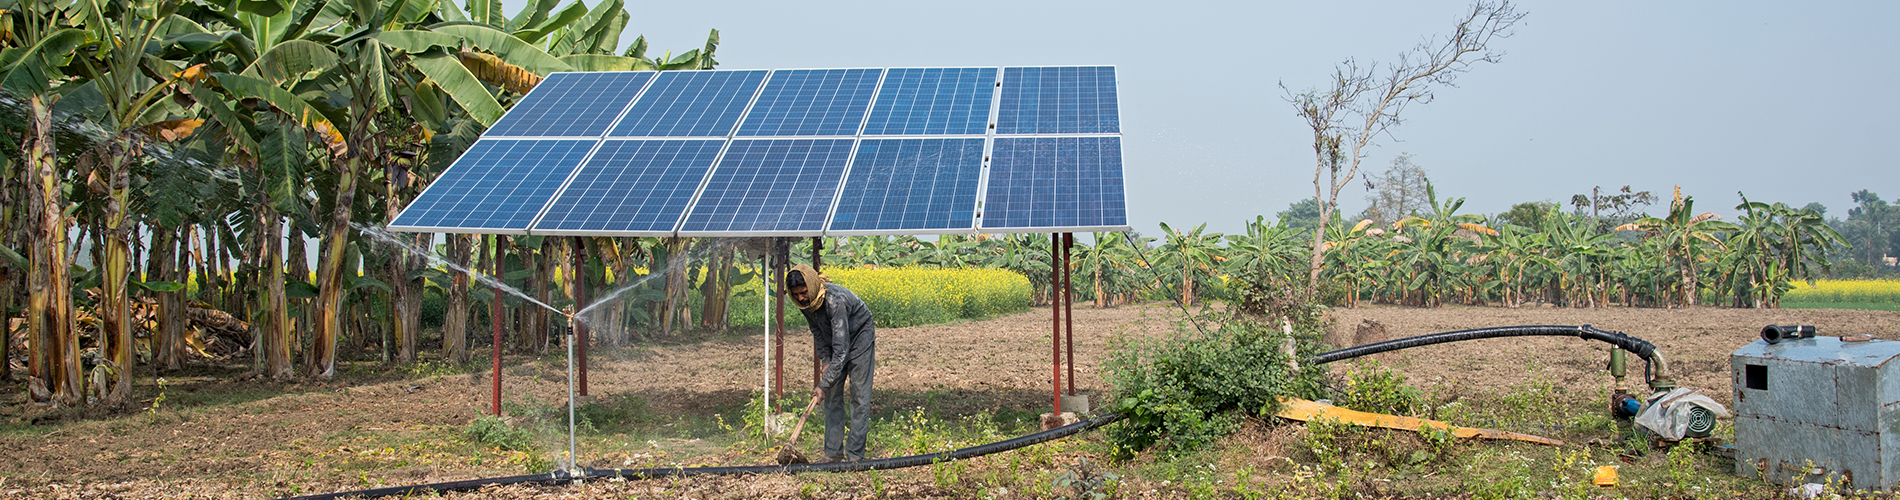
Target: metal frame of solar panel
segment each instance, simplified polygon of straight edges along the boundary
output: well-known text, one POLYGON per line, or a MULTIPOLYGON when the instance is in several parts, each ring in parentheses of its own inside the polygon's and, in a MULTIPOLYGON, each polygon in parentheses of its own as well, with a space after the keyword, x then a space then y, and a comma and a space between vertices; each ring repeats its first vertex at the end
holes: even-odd
POLYGON ((891 234, 1035 233, 1126 230, 1126 191, 1122 177, 1119 102, 1114 66, 1058 66, 1050 67, 873 68, 554 73, 502 118, 389 226, 397 231, 605 236, 793 236, 891 234), (558 158, 526 158, 507 150, 568 146, 558 158), (573 158, 576 140, 591 141, 581 158, 573 158), (521 214, 538 207, 524 224, 521 214))

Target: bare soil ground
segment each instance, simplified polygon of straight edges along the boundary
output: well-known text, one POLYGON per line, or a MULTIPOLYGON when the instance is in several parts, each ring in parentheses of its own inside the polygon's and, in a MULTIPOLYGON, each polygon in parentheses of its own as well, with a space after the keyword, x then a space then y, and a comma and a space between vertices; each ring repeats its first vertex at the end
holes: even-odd
MULTIPOLYGON (((24 402, 18 382, 0 389, 0 498, 257 498, 521 474, 526 463, 547 457, 482 449, 459 438, 462 428, 488 410, 489 380, 485 372, 390 378, 388 374, 324 381, 230 381, 243 371, 232 367, 172 375, 157 408, 109 415, 62 413, 24 402)), ((876 419, 920 408, 947 418, 989 412, 998 415, 1034 415, 1050 405, 1050 313, 1045 309, 987 320, 908 328, 879 329, 876 419)), ((1333 311, 1337 330, 1347 332, 1366 319, 1378 321, 1392 338, 1476 327, 1530 324, 1591 324, 1648 339, 1668 354, 1680 385, 1702 388, 1725 404, 1729 399, 1728 353, 1752 340, 1765 324, 1814 324, 1826 335, 1867 333, 1883 339, 1900 339, 1900 312, 1829 310, 1442 308, 1366 307, 1333 311)), ((763 382, 763 339, 757 331, 676 339, 618 348, 595 346, 588 375, 590 392, 598 397, 639 397, 660 427, 734 423, 744 402, 763 382)), ((1525 338, 1437 346, 1380 355, 1420 387, 1496 393, 1540 379, 1568 392, 1596 394, 1608 385, 1606 346, 1573 338, 1525 338)), ((601 483, 558 487, 516 486, 448 496, 472 498, 626 498, 630 497, 787 498, 822 493, 906 498, 965 497, 977 492, 942 488, 930 469, 870 475, 736 477, 601 483)), ((583 462, 598 466, 769 464, 771 455, 729 450, 705 430, 592 440, 582 452, 583 462)), ((1099 394, 1103 384, 1096 370, 1112 335, 1151 336, 1171 331, 1180 312, 1167 305, 1075 309, 1076 386, 1081 392, 1099 394)), ((515 406, 565 402, 566 381, 561 357, 510 357, 504 396, 515 406)), ((793 331, 785 340, 788 397, 802 397, 809 381, 810 337, 793 331)), ((1284 458, 1285 427, 1251 426, 1236 439, 1262 457, 1284 458)), ((1069 460, 1043 451, 986 470, 1060 471, 1069 460)), ((1126 495, 1164 497, 1184 494, 1165 485, 1126 495)), ((148 378, 139 390, 146 406, 160 395, 148 378)), ((1039 497, 1039 492, 1017 491, 1000 497, 1039 497)))

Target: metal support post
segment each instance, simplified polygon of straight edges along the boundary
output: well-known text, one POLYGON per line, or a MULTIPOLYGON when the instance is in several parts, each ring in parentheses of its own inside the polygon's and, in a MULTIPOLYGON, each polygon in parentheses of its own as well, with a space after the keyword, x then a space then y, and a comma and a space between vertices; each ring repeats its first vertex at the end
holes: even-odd
POLYGON ((1051 232, 1051 276, 1050 303, 1052 314, 1052 361, 1053 414, 1061 415, 1062 377, 1061 365, 1062 361, 1062 311, 1060 298, 1061 278, 1060 235, 1051 232))
POLYGON ((1072 264, 1073 233, 1064 233, 1063 242, 1063 302, 1067 347, 1068 387, 1070 396, 1076 395, 1075 382, 1075 363, 1073 345, 1074 340, 1073 319, 1073 303, 1072 264))
MULTIPOLYGON (((575 311, 584 311, 588 306, 588 285, 586 277, 586 259, 584 238, 573 237, 572 254, 575 272, 571 279, 574 287, 575 311)), ((573 351, 569 354, 575 357, 577 364, 578 394, 582 396, 588 396, 587 369, 587 350, 588 326, 577 317, 573 324, 574 332, 573 351)))
MULTIPOLYGON (((501 321, 503 297, 501 288, 496 287, 494 291, 494 298, 491 303, 490 318, 493 331, 492 359, 493 363, 492 387, 492 401, 491 414, 495 416, 501 416, 502 362, 502 332, 501 321)), ((506 236, 496 235, 492 252, 492 273, 498 281, 504 275, 502 246, 506 236)))

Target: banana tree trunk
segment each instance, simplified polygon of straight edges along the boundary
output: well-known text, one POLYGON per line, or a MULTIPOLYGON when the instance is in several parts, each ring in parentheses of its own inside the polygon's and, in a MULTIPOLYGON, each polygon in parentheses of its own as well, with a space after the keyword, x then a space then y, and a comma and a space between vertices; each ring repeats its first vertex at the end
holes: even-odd
POLYGON ((1682 304, 1685 306, 1695 306, 1698 302, 1697 285, 1698 272, 1692 258, 1686 258, 1680 268, 1682 304))
POLYGON ((667 238, 665 242, 667 253, 667 258, 664 267, 664 315, 661 320, 662 334, 670 334, 673 330, 674 320, 677 316, 683 294, 681 290, 684 281, 683 242, 682 238, 667 238))
MULTIPOLYGON (((157 292, 158 324, 151 341, 152 363, 157 370, 176 370, 180 368, 180 353, 173 348, 183 336, 182 321, 184 312, 181 296, 185 291, 157 292)), ((179 229, 152 227, 152 250, 148 263, 147 278, 154 281, 183 282, 187 281, 178 270, 180 257, 186 253, 179 250, 186 240, 179 229)))
POLYGON ((341 326, 339 318, 345 248, 349 235, 349 224, 355 191, 355 184, 362 160, 358 157, 352 156, 344 160, 344 169, 339 179, 332 214, 322 242, 323 247, 318 274, 318 320, 312 346, 316 363, 309 367, 312 375, 327 379, 335 376, 336 345, 341 326))
MULTIPOLYGON (((538 254, 539 258, 525 263, 524 267, 537 270, 534 282, 534 295, 539 302, 552 304, 550 284, 555 273, 555 259, 551 256, 555 249, 554 238, 543 238, 538 248, 532 252, 524 251, 522 255, 538 254)), ((550 343, 550 332, 551 322, 550 311, 537 307, 531 321, 533 332, 522 336, 533 340, 533 348, 536 353, 545 352, 550 343)))
MULTIPOLYGON (((469 359, 468 345, 469 293, 469 273, 451 270, 451 279, 449 285, 443 328, 443 336, 447 358, 456 364, 466 363, 469 359)), ((469 269, 473 235, 447 235, 447 243, 450 262, 460 269, 469 269)))
POLYGON ((74 324, 67 248, 68 240, 68 222, 62 210, 66 207, 52 132, 50 105, 39 96, 30 96, 28 135, 22 149, 26 154, 30 195, 29 206, 37 213, 30 258, 31 266, 28 279, 29 305, 28 319, 30 360, 29 367, 29 396, 36 401, 51 401, 61 406, 74 407, 82 402, 78 339, 74 324))
MULTIPOLYGON (((16 167, 12 161, 0 160, 4 167, 0 169, 0 244, 11 248, 15 247, 14 228, 18 227, 17 222, 25 212, 16 209, 19 177, 23 177, 27 172, 23 165, 16 167)), ((15 282, 23 273, 25 269, 16 269, 11 265, 0 264, 0 311, 10 311, 14 305, 16 289, 15 282)), ((12 379, 11 361, 12 357, 11 342, 12 338, 10 321, 4 318, 0 318, 0 340, 0 381, 7 381, 12 379)))
MULTIPOLYGON (((1097 309, 1106 308, 1108 296, 1103 286, 1103 279, 1102 279, 1104 267, 1099 256, 1095 260, 1094 271, 1092 281, 1094 293, 1094 304, 1097 309)), ((1101 241, 1098 238, 1096 250, 1098 253, 1102 251, 1101 241)))
MULTIPOLYGON (((610 242, 616 246, 614 276, 614 285, 616 289, 624 288, 634 281, 631 276, 632 261, 639 243, 636 238, 621 238, 610 242)), ((632 342, 632 333, 626 321, 627 299, 622 296, 613 298, 614 303, 609 306, 609 326, 603 327, 612 330, 616 345, 623 345, 632 342)))
POLYGON ((722 323, 725 316, 726 300, 731 294, 729 273, 731 249, 716 249, 708 261, 704 280, 701 286, 701 293, 703 300, 703 308, 700 320, 703 327, 716 331, 724 331, 727 327, 722 323))
MULTIPOLYGON (((400 346, 399 359, 403 362, 415 362, 418 358, 420 333, 420 309, 423 287, 419 279, 410 278, 411 272, 418 267, 416 262, 419 256, 405 251, 398 251, 390 261, 392 297, 394 310, 394 321, 398 333, 400 346)), ((433 238, 431 233, 419 233, 413 236, 412 246, 422 247, 433 238)))
POLYGON ((131 228, 127 223, 130 200, 130 169, 128 163, 138 152, 137 144, 122 134, 112 138, 104 149, 108 198, 105 205, 102 236, 104 241, 102 266, 101 299, 98 309, 101 322, 101 343, 112 368, 109 388, 102 403, 111 408, 123 407, 131 395, 133 357, 134 350, 129 314, 128 280, 131 263, 128 239, 131 228))
POLYGON ((285 258, 279 247, 284 240, 283 218, 273 210, 267 208, 262 210, 264 235, 263 240, 265 244, 261 252, 264 257, 264 264, 260 278, 266 291, 266 302, 263 307, 266 319, 265 339, 263 344, 267 350, 267 372, 272 378, 285 379, 295 376, 291 355, 291 342, 289 312, 285 290, 285 258))

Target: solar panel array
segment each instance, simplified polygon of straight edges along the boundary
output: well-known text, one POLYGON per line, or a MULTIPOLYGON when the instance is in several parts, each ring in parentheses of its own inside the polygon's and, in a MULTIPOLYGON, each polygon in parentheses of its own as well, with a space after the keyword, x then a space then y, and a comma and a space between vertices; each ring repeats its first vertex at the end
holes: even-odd
POLYGON ((1127 230, 1117 87, 1113 66, 668 71, 555 73, 542 81, 397 217, 390 230, 421 232, 626 236, 787 236, 1127 230))

